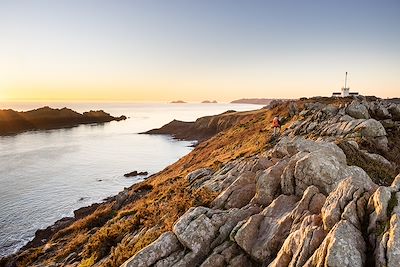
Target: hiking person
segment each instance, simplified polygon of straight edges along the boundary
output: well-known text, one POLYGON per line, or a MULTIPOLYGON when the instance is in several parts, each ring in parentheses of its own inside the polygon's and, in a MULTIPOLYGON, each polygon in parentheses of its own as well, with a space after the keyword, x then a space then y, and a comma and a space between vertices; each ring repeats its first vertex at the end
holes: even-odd
POLYGON ((275 116, 273 119, 272 124, 274 131, 273 136, 275 136, 280 133, 281 124, 280 120, 278 116, 275 116))

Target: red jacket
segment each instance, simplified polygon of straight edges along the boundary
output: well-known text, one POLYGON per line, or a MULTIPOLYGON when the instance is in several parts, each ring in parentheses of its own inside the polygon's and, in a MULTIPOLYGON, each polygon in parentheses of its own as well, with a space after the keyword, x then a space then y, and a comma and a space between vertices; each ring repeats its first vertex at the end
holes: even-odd
POLYGON ((274 117, 273 122, 272 120, 273 127, 280 127, 280 122, 278 117, 274 117))

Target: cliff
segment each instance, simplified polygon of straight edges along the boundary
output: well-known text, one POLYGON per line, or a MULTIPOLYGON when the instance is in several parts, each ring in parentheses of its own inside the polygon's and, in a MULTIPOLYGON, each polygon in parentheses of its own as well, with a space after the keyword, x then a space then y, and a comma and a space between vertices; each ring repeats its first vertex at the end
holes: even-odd
POLYGON ((203 141, 215 135, 220 132, 230 128, 238 123, 243 119, 248 117, 252 112, 243 112, 227 111, 219 115, 202 117, 198 119, 194 122, 187 122, 176 120, 174 120, 158 129, 153 129, 143 133, 144 134, 159 134, 170 135, 177 139, 186 140, 192 140, 203 141))
POLYGON ((283 103, 258 111, 223 114, 214 118, 220 122, 231 121, 205 139, 189 154, 144 182, 132 186, 86 214, 41 240, 40 244, 2 260, 2 266, 67 266, 203 266, 398 266, 400 245, 399 230, 400 208, 398 200, 400 196, 400 158, 400 106, 390 101, 372 98, 314 98, 283 103), (283 125, 281 135, 273 138, 270 123, 275 115, 281 116, 283 125))
POLYGON ((57 109, 53 109, 49 107, 43 107, 41 108, 24 112, 18 112, 10 109, 6 110, 0 110, 0 135, 7 135, 20 133, 25 131, 40 130, 63 128, 76 126, 81 124, 102 123, 116 120, 117 121, 126 119, 126 116, 114 117, 107 113, 101 110, 99 111, 91 111, 81 114, 72 110, 67 108, 57 109))

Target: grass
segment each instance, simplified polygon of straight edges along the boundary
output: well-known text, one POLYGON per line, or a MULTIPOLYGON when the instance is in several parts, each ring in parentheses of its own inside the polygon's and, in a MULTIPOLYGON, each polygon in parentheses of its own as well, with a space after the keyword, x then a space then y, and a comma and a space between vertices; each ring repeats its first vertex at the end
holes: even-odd
POLYGON ((88 235, 85 231, 84 233, 79 233, 71 239, 71 240, 64 248, 58 256, 59 259, 62 259, 66 257, 72 253, 73 252, 74 252, 81 249, 78 248, 82 248, 85 243, 86 243, 88 239, 88 235))
POLYGON ((61 230, 54 235, 53 239, 55 240, 60 238, 69 234, 78 232, 84 229, 90 229, 104 225, 112 216, 112 210, 110 205, 106 205, 108 206, 102 206, 98 208, 95 212, 79 220, 68 227, 64 229, 61 230))
POLYGON ((105 256, 109 254, 112 247, 119 243, 126 234, 134 230, 138 225, 138 217, 133 218, 128 220, 124 220, 105 226, 101 228, 94 234, 90 237, 88 241, 85 245, 83 249, 82 254, 84 258, 94 258, 95 262, 101 259, 105 256))
POLYGON ((79 266, 80 267, 89 267, 93 266, 95 262, 94 257, 92 257, 87 259, 86 259, 81 262, 79 266))

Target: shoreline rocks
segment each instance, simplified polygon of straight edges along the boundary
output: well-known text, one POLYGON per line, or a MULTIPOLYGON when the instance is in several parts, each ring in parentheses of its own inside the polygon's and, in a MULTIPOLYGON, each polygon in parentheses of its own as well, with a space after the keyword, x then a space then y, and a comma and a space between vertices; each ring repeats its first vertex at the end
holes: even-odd
POLYGON ((146 171, 139 172, 135 170, 136 171, 134 171, 124 174, 124 177, 130 177, 143 176, 147 176, 148 174, 148 172, 146 171))

